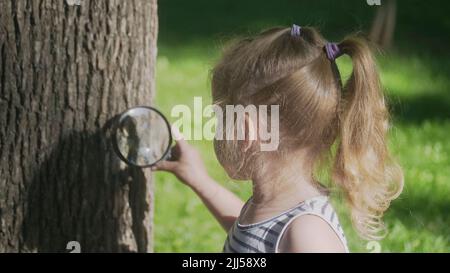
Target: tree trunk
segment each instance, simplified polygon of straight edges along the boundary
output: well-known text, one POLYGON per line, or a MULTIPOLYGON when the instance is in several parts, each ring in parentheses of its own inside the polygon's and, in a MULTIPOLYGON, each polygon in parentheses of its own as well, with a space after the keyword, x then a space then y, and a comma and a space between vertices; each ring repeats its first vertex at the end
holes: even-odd
POLYGON ((381 5, 377 10, 375 17, 372 23, 370 34, 370 39, 375 43, 385 49, 389 49, 392 45, 395 30, 396 20, 396 0, 387 0, 385 4, 383 1, 381 5))
POLYGON ((153 185, 150 171, 127 167, 114 155, 110 138, 112 121, 119 113, 132 106, 151 104, 154 92, 154 72, 156 57, 157 18, 157 0, 64 0, 0 0, 0 252, 66 252, 69 241, 78 241, 82 252, 152 252, 153 185))

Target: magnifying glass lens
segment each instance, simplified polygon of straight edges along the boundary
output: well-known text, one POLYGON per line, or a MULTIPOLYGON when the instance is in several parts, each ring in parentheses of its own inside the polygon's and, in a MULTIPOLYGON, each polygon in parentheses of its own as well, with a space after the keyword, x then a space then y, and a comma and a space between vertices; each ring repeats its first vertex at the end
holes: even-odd
POLYGON ((151 108, 145 107, 136 107, 127 111, 120 116, 116 129, 116 146, 121 158, 130 164, 138 166, 150 166, 162 159, 167 153, 171 143, 171 137, 169 125, 164 117, 157 111, 151 108))

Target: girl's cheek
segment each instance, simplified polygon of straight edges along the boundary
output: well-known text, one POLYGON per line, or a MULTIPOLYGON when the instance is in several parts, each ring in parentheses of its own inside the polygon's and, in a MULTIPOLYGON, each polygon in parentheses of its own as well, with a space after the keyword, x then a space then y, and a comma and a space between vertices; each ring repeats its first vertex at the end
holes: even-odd
POLYGON ((226 150, 226 141, 222 140, 218 140, 214 139, 214 150, 217 158, 219 162, 222 166, 227 172, 229 175, 229 170, 233 167, 231 166, 230 165, 230 158, 229 160, 230 154, 229 156, 230 152, 226 150))
POLYGON ((231 179, 240 180, 245 180, 250 179, 244 174, 246 173, 245 168, 242 163, 246 160, 240 151, 239 153, 238 143, 234 141, 216 140, 215 138, 214 143, 214 148, 216 156, 219 162, 225 170, 231 179))

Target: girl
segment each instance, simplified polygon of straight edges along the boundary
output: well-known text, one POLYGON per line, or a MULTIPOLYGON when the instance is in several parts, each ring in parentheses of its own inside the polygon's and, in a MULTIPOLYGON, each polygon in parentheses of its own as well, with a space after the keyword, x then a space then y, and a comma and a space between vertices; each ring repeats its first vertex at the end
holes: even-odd
POLYGON ((384 231, 382 216, 391 203, 401 192, 403 183, 402 171, 390 157, 386 144, 386 132, 388 128, 388 115, 373 56, 365 41, 356 37, 345 38, 340 44, 328 43, 314 28, 294 26, 290 28, 275 28, 265 31, 254 37, 240 40, 226 50, 221 60, 212 71, 212 94, 215 105, 279 105, 279 145, 277 151, 261 151, 258 146, 263 141, 257 130, 259 120, 253 120, 247 114, 244 124, 246 132, 244 140, 215 140, 216 157, 232 179, 253 181, 253 195, 245 204, 231 192, 212 180, 207 173, 198 152, 182 139, 178 140, 174 151, 179 159, 173 162, 165 161, 158 164, 152 169, 169 171, 194 190, 228 233, 224 248, 224 252, 348 252, 347 242, 337 216, 328 200, 329 190, 317 180, 317 171, 320 167, 330 171, 332 181, 343 190, 350 210, 353 226, 362 237, 368 239, 381 239, 384 231), (353 65, 353 73, 343 86, 335 60, 342 54, 350 55, 353 65), (256 140, 249 138, 253 134, 257 134, 256 140))

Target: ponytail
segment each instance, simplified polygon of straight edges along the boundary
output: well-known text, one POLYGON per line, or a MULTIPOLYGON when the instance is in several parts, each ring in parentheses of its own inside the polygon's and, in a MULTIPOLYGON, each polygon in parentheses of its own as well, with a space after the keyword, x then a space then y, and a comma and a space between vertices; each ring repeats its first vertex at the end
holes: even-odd
POLYGON ((388 208, 391 201, 401 193, 403 185, 403 176, 401 168, 391 160, 387 146, 386 137, 388 126, 388 114, 374 58, 369 47, 365 41, 359 38, 347 38, 338 45, 341 52, 350 56, 353 64, 353 72, 343 88, 342 105, 339 117, 339 141, 333 169, 333 180, 344 190, 346 198, 351 208, 351 216, 354 227, 362 237, 372 240, 378 240, 384 237, 385 229, 382 219, 383 214, 388 208))

